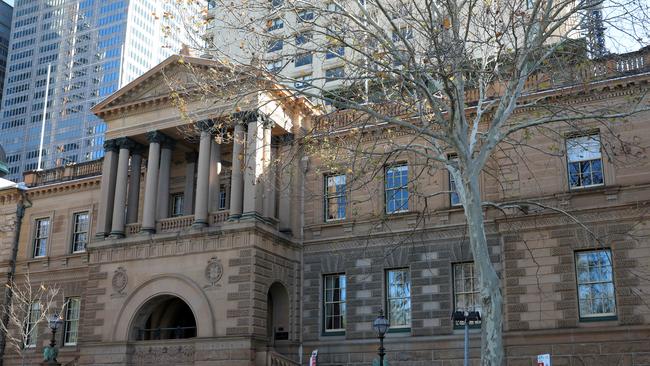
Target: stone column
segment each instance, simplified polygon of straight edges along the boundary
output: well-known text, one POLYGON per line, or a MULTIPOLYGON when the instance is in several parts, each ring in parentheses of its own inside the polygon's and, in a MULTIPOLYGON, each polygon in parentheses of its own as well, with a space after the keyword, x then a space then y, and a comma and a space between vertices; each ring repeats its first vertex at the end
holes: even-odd
POLYGON ((102 238, 108 235, 110 231, 113 211, 116 175, 118 162, 117 151, 117 146, 115 140, 107 140, 104 144, 105 153, 103 162, 101 186, 100 191, 100 202, 98 210, 96 237, 102 238))
POLYGON ((142 158, 142 149, 141 145, 137 145, 131 152, 131 169, 129 181, 129 186, 127 202, 127 224, 136 223, 138 220, 139 209, 140 189, 142 158))
POLYGON ((124 236, 126 205, 128 178, 128 174, 130 151, 134 145, 132 141, 127 138, 121 138, 117 140, 117 144, 119 147, 119 154, 114 197, 114 208, 112 216, 112 223, 110 235, 115 238, 122 238, 124 236))
POLYGON ((200 125, 201 131, 199 150, 198 164, 195 213, 195 218, 193 226, 198 228, 208 226, 209 188, 210 158, 210 154, 212 137, 210 131, 209 126, 205 125, 200 125))
POLYGON ((231 179, 230 210, 229 215, 231 219, 236 219, 240 217, 242 213, 243 197, 243 180, 242 163, 244 159, 242 156, 244 148, 244 127, 242 123, 237 123, 234 127, 233 143, 232 164, 231 179))
POLYGON ((263 160, 264 182, 264 188, 263 213, 266 218, 275 218, 275 168, 272 144, 272 124, 267 122, 264 126, 263 135, 263 160))
POLYGON ((283 159, 280 164, 281 168, 278 172, 279 189, 278 215, 280 232, 291 233, 291 196, 292 198, 291 189, 293 182, 295 169, 293 169, 293 160, 295 157, 296 149, 294 149, 293 136, 291 133, 283 137, 283 142, 279 154, 283 159))
POLYGON ((221 144, 217 143, 214 139, 211 139, 210 160, 209 185, 209 212, 216 212, 218 209, 219 194, 220 178, 219 180, 222 169, 221 158, 221 144))
POLYGON ((158 132, 151 132, 146 135, 149 141, 149 149, 145 184, 143 216, 141 231, 147 233, 155 233, 156 225, 156 205, 159 169, 160 155, 160 143, 164 135, 158 132))
POLYGON ((246 152, 246 167, 244 173, 244 192, 243 211, 242 216, 251 217, 261 217, 262 213, 262 205, 263 183, 262 175, 263 171, 263 132, 262 123, 256 119, 248 123, 248 128, 246 152))
POLYGON ((169 138, 165 138, 161 145, 160 164, 158 180, 157 195, 157 219, 160 220, 169 217, 169 196, 170 174, 172 158, 172 154, 175 143, 175 141, 169 138))
POLYGON ((194 195, 195 181, 196 165, 198 154, 194 151, 185 153, 186 165, 183 206, 183 215, 191 215, 194 211, 194 195))

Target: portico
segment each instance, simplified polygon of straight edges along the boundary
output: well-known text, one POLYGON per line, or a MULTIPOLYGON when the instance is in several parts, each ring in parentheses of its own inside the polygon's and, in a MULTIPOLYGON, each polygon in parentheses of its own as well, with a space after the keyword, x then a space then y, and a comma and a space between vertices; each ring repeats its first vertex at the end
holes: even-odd
MULTIPOLYGON (((181 115, 173 105, 165 105, 165 109, 155 108, 168 99, 169 91, 158 77, 162 71, 183 68, 172 61, 158 66, 95 107, 94 112, 109 124, 106 141, 102 180, 102 188, 96 239, 118 239, 134 235, 149 235, 179 229, 201 230, 212 225, 243 220, 256 220, 287 232, 292 230, 298 212, 281 212, 287 209, 296 210, 300 180, 293 176, 298 170, 295 158, 283 165, 277 157, 280 148, 290 151, 290 144, 280 147, 277 141, 293 141, 293 135, 300 132, 305 108, 277 103, 272 104, 260 97, 248 100, 246 111, 234 104, 217 108, 205 108, 206 101, 198 101, 197 109, 203 112, 194 114, 190 120, 181 115), (140 123, 127 123, 129 117, 113 118, 118 113, 124 115, 138 113, 140 123), (149 86, 160 91, 159 99, 152 95, 139 96, 149 86), (289 192, 279 192, 280 185, 289 192), (141 117, 154 119, 147 123, 141 117), (160 118, 162 112, 167 112, 165 118, 160 118), (278 200, 288 200, 285 205, 278 200)), ((213 67, 208 60, 192 59, 203 67, 213 67)))

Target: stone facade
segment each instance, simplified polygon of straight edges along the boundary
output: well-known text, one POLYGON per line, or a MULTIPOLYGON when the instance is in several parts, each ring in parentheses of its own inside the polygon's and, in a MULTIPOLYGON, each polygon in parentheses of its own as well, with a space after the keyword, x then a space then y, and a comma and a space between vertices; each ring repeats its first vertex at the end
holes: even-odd
MULTIPOLYGON (((78 342, 61 347, 59 362, 82 365, 221 365, 226 366, 305 365, 313 349, 319 350, 319 366, 372 365, 378 344, 370 324, 386 304, 386 270, 401 268, 409 271, 410 322, 386 336, 389 364, 403 366, 449 366, 463 364, 463 332, 449 318, 455 307, 454 264, 472 262, 462 209, 451 205, 448 194, 434 196, 424 204, 423 195, 449 189, 448 173, 438 168, 419 175, 425 165, 414 156, 400 156, 398 160, 410 166, 409 211, 386 216, 383 179, 349 191, 349 212, 343 220, 324 221, 323 185, 329 166, 321 154, 294 155, 284 167, 279 163, 297 151, 295 135, 315 121, 307 105, 279 104, 270 121, 248 120, 248 134, 240 123, 230 129, 248 142, 240 146, 235 138, 214 149, 212 133, 202 127, 189 139, 179 126, 186 124, 168 98, 159 74, 178 75, 183 71, 172 58, 96 107, 95 112, 109 124, 106 161, 28 174, 25 201, 29 203, 20 235, 17 276, 29 271, 33 281, 60 284, 65 297, 81 298, 78 342), (346 274, 344 329, 331 333, 324 330, 324 275, 346 274), (52 222, 45 255, 34 255, 35 221, 46 217, 52 222), (76 213, 89 212, 86 250, 74 250, 76 213), (191 200, 175 212, 175 194, 191 200), (265 150, 271 139, 289 144, 265 150), (265 185, 262 177, 274 177, 277 186, 265 185), (165 136, 164 141, 151 138, 152 129, 165 136), (218 196, 231 205, 213 204, 218 196), (250 146, 262 140, 260 152, 250 146)), ((490 168, 499 174, 486 174, 482 182, 483 196, 492 201, 533 200, 571 212, 570 216, 530 206, 523 211, 485 210, 490 257, 501 277, 505 304, 505 339, 508 365, 534 365, 537 354, 552 353, 553 365, 650 365, 650 312, 648 308, 650 245, 646 208, 650 192, 650 172, 644 148, 650 140, 650 132, 645 125, 650 113, 646 112, 607 125, 614 135, 639 142, 626 148, 635 158, 604 159, 604 185, 582 190, 568 189, 564 147, 552 157, 532 147, 524 154, 503 148, 490 168), (592 319, 581 318, 577 288, 576 252, 600 248, 611 250, 616 309, 612 317, 592 319)), ((648 77, 632 75, 561 97, 564 102, 582 106, 624 102, 632 95, 645 95, 648 77)), ((18 190, 0 190, 0 262, 6 272, 11 245, 18 190)), ((564 146, 565 130, 560 136, 534 135, 529 140, 530 147, 564 146)), ((42 323, 36 347, 25 351, 31 364, 37 363, 50 334, 42 323)), ((232 106, 220 106, 197 118, 201 120, 224 114, 251 119, 232 106)), ((480 329, 470 329, 472 364, 479 363, 480 329)), ((8 365, 20 363, 16 355, 7 349, 4 359, 8 365)), ((372 131, 368 143, 390 132, 372 131)), ((210 65, 206 60, 189 60, 199 67, 210 65)), ((346 111, 331 118, 345 120, 346 111)), ((607 153, 619 148, 606 144, 607 153)))

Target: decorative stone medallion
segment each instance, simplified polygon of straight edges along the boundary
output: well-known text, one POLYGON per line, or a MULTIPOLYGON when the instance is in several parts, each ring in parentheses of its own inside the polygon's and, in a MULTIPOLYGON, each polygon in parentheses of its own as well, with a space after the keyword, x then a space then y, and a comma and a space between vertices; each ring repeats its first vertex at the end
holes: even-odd
POLYGON ((114 292, 115 290, 115 295, 121 296, 125 294, 124 291, 128 283, 128 277, 126 271, 123 267, 118 267, 115 271, 112 280, 112 285, 114 292))
POLYGON ((209 283, 208 287, 216 287, 218 283, 222 277, 223 273, 223 267, 220 260, 216 257, 212 257, 209 261, 205 269, 205 276, 209 283))

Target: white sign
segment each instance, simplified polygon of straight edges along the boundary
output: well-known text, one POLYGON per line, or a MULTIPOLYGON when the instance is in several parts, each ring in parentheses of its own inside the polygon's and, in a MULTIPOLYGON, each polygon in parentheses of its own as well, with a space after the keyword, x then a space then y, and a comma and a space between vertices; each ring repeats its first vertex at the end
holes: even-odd
POLYGON ((551 366, 551 358, 550 354, 543 354, 537 356, 537 366, 551 366))
POLYGON ((317 366, 317 362, 318 350, 316 349, 317 350, 313 350, 310 359, 309 366, 317 366))

